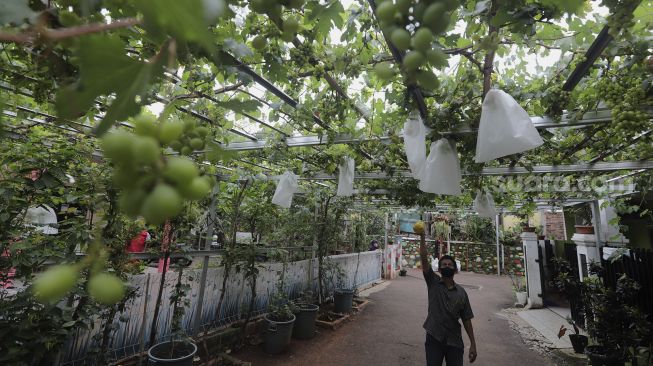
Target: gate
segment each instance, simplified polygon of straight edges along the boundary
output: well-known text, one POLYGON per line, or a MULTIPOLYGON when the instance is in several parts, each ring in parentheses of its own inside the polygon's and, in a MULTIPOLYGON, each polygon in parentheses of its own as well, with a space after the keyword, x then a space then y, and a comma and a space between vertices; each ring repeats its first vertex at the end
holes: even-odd
MULTIPOLYGON (((575 277, 577 281, 580 281, 580 275, 577 254, 577 247, 575 243, 565 243, 565 259, 569 262, 571 269, 571 274, 575 277)), ((570 297, 569 299, 571 316, 574 321, 578 324, 584 324, 584 317, 581 311, 581 299, 578 297, 570 297)))

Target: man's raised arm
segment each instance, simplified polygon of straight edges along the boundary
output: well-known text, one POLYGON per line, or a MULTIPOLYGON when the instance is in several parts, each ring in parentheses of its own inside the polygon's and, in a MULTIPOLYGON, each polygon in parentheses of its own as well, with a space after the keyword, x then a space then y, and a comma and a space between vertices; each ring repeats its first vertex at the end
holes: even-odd
POLYGON ((431 268, 430 263, 428 259, 428 253, 426 248, 425 239, 425 225, 423 221, 419 221, 414 224, 413 229, 415 233, 420 235, 420 246, 419 251, 421 262, 421 266, 424 273, 427 274, 431 268))

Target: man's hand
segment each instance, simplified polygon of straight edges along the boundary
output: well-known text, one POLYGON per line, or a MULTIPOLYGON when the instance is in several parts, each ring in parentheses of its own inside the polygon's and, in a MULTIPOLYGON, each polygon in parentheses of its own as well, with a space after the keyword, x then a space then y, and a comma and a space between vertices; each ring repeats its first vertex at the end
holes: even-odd
POLYGON ((471 345, 470 347, 469 354, 469 359, 470 363, 472 363, 476 360, 477 356, 476 347, 475 345, 471 345))

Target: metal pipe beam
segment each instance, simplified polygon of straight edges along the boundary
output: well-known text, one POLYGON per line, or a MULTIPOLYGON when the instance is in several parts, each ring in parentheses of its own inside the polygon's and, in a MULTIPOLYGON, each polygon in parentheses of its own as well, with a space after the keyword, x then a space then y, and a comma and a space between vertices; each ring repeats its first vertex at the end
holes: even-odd
MULTIPOLYGON (((607 123, 611 121, 611 112, 606 108, 586 113, 581 120, 574 120, 569 114, 563 115, 562 120, 558 122, 548 117, 536 116, 531 117, 533 124, 537 129, 560 128, 571 128, 582 127, 602 123, 607 123)), ((285 142, 288 147, 296 147, 325 145, 330 143, 335 144, 354 144, 367 141, 389 141, 391 136, 370 137, 370 136, 354 137, 350 135, 342 134, 335 137, 331 142, 327 136, 323 136, 311 135, 286 137, 285 142)), ((222 147, 227 150, 241 151, 262 149, 266 147, 268 142, 265 139, 251 142, 233 142, 222 147)), ((461 130, 443 132, 443 135, 456 135, 472 133, 476 133, 478 129, 459 129, 461 130)), ((653 117, 653 108, 649 108, 648 113, 653 117)), ((401 134, 397 135, 401 138, 401 134)))
MULTIPOLYGON (((594 41, 585 54, 585 60, 578 65, 569 76, 564 84, 562 89, 565 91, 571 91, 576 87, 583 77, 587 74, 598 58, 613 39, 609 32, 609 26, 606 25, 597 36, 594 41)), ((628 8, 627 11, 632 13, 639 5, 642 1, 637 1, 628 8)))
MULTIPOLYGON (((529 174, 567 174, 591 172, 604 172, 626 170, 638 170, 643 169, 648 170, 653 169, 653 161, 624 161, 620 162, 604 162, 592 164, 586 163, 582 164, 560 165, 548 165, 534 166, 531 170, 521 167, 485 167, 480 174, 476 173, 463 172, 464 175, 503 176, 529 174)), ((385 179, 394 177, 401 178, 412 178, 411 172, 407 170, 403 170, 391 175, 384 172, 366 172, 356 174, 355 179, 359 180, 368 179, 385 179)), ((336 180, 339 176, 323 173, 319 173, 313 176, 300 178, 300 179, 319 180, 336 180)))

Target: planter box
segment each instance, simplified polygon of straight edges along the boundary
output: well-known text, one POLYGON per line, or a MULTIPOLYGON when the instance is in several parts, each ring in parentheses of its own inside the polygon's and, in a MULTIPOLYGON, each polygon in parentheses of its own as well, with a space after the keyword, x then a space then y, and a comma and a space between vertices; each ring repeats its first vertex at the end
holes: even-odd
POLYGON ((321 313, 318 317, 316 321, 316 325, 320 327, 334 330, 340 327, 345 320, 349 319, 350 315, 348 314, 344 314, 336 313, 329 311, 330 312, 321 313))
POLYGON ((366 299, 355 299, 352 301, 354 301, 353 308, 357 311, 355 312, 360 312, 368 305, 370 301, 366 299))
POLYGON ((579 234, 594 234, 594 228, 593 226, 589 226, 577 225, 575 227, 575 232, 579 234))

